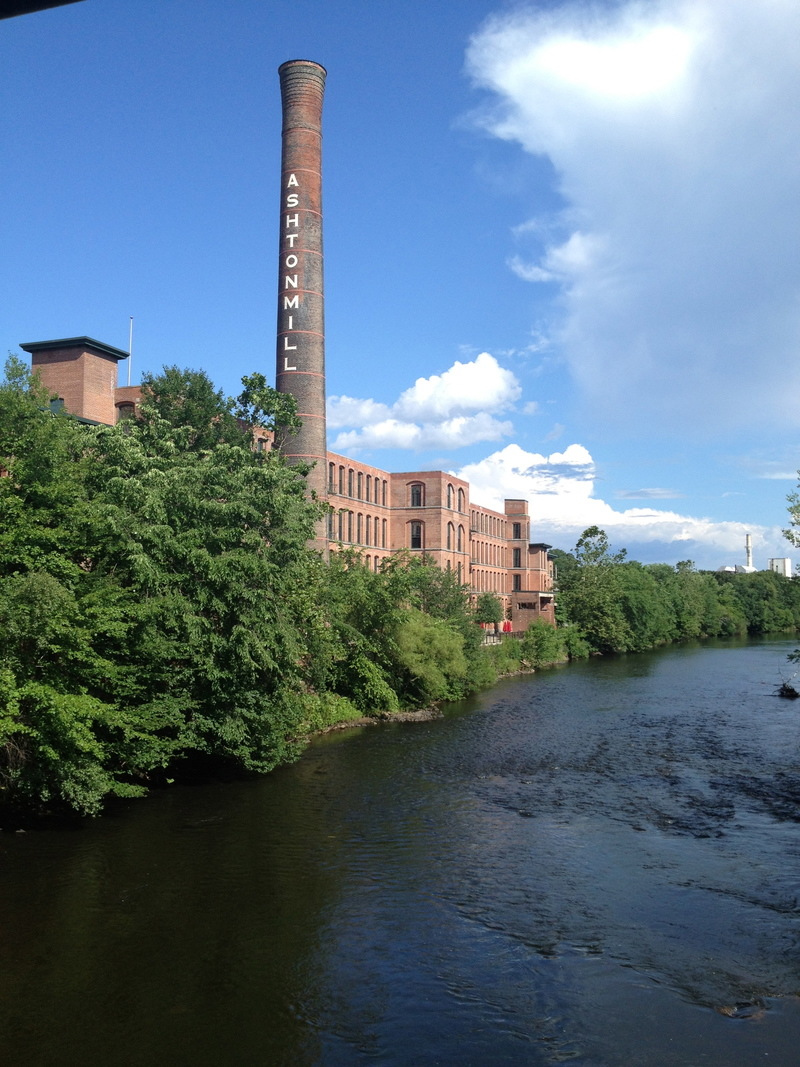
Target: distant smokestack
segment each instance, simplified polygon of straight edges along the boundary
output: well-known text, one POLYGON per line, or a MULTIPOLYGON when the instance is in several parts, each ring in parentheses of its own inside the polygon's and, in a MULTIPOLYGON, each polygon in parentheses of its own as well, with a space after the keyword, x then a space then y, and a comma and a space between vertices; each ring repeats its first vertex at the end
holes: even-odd
POLYGON ((748 533, 746 536, 746 542, 745 546, 746 550, 746 565, 748 568, 752 568, 752 552, 751 535, 748 533))
MULTIPOLYGON (((283 116, 276 375, 276 388, 295 397, 303 428, 284 443, 283 452, 288 462, 307 462, 316 464, 308 479, 308 486, 322 499, 326 498, 327 452, 325 406, 324 314, 321 172, 322 109, 326 72, 320 64, 305 60, 292 60, 279 66, 283 116)), ((323 532, 319 530, 319 547, 324 549, 323 532)))

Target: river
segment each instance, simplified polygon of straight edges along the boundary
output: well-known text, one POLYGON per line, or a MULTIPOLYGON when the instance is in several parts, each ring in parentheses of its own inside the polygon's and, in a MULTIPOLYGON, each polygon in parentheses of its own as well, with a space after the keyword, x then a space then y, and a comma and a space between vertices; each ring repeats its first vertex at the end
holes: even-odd
POLYGON ((603 1067, 794 1064, 800 1055, 800 707, 773 694, 794 641, 766 640, 753 643, 714 643, 590 662, 503 682, 427 723, 378 725, 319 737, 298 763, 255 781, 171 787, 75 828, 0 834, 2 950, 0 962, 0 1038, 4 1062, 15 1065, 359 1065, 597 1065, 603 1067))

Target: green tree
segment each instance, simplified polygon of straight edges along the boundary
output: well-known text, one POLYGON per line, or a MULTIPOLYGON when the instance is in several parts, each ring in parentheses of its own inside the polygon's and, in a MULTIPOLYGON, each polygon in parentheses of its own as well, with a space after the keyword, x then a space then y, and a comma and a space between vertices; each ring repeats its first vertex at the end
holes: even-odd
POLYGON ((622 588, 618 571, 626 556, 625 549, 615 553, 611 552, 606 534, 595 525, 586 529, 577 542, 574 553, 576 568, 565 589, 560 592, 562 621, 577 626, 594 653, 624 652, 633 646, 633 637, 622 606, 622 588))
POLYGON ((485 592, 478 595, 476 603, 475 614, 475 621, 482 624, 499 624, 503 618, 503 607, 500 599, 490 592, 485 592))

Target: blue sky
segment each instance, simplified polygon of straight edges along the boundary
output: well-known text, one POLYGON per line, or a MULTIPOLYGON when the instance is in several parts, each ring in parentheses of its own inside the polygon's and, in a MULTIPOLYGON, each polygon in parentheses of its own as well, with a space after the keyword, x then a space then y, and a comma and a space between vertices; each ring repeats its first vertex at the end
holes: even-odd
POLYGON ((87 0, 0 23, 2 175, 0 334, 8 352, 23 342, 85 334, 127 349, 129 317, 134 316, 133 380, 168 363, 203 369, 230 394, 253 369, 274 376, 280 114, 277 65, 290 58, 313 58, 329 70, 323 126, 329 446, 391 470, 443 468, 469 477, 477 500, 496 506, 504 495, 530 498, 536 538, 570 549, 583 528, 595 522, 642 561, 694 559, 700 567, 744 561, 744 534, 752 533, 756 566, 794 551, 779 534, 797 478, 800 377, 800 115, 797 110, 800 7, 792 0, 667 0, 510 4, 488 0, 234 0, 87 0))

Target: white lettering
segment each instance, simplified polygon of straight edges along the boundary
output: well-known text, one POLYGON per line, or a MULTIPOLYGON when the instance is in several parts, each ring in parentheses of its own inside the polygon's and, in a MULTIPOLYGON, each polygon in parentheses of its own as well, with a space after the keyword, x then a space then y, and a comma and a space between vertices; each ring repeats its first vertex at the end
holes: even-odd
POLYGON ((297 207, 299 204, 299 198, 298 194, 292 193, 287 196, 286 201, 286 207, 297 207))
POLYGON ((292 216, 288 215, 286 217, 286 226, 289 227, 290 225, 295 227, 299 227, 299 213, 292 216))
POLYGON ((297 274, 293 275, 285 275, 285 288, 287 289, 291 287, 294 288, 298 288, 298 275, 297 274))
POLYGON ((284 350, 285 352, 289 351, 293 351, 297 350, 297 346, 292 345, 288 344, 289 340, 288 336, 284 336, 284 350))
POLYGON ((296 178, 295 174, 290 174, 287 184, 287 188, 292 186, 299 187, 299 183, 296 178))
POLYGON ((291 308, 299 308, 299 294, 295 294, 292 296, 284 295, 284 310, 291 308))
POLYGON ((287 240, 290 244, 290 248, 294 248, 294 242, 299 238, 299 234, 294 233, 285 235, 287 240))
POLYGON ((289 315, 288 318, 288 324, 287 329, 289 330, 293 330, 293 315, 289 315))
POLYGON ((296 254, 292 253, 286 257, 285 263, 285 267, 290 269, 295 268, 298 264, 299 260, 296 254))
POLYGON ((284 370, 288 371, 292 371, 297 370, 297 366, 290 366, 288 363, 288 356, 285 356, 284 363, 284 370))

